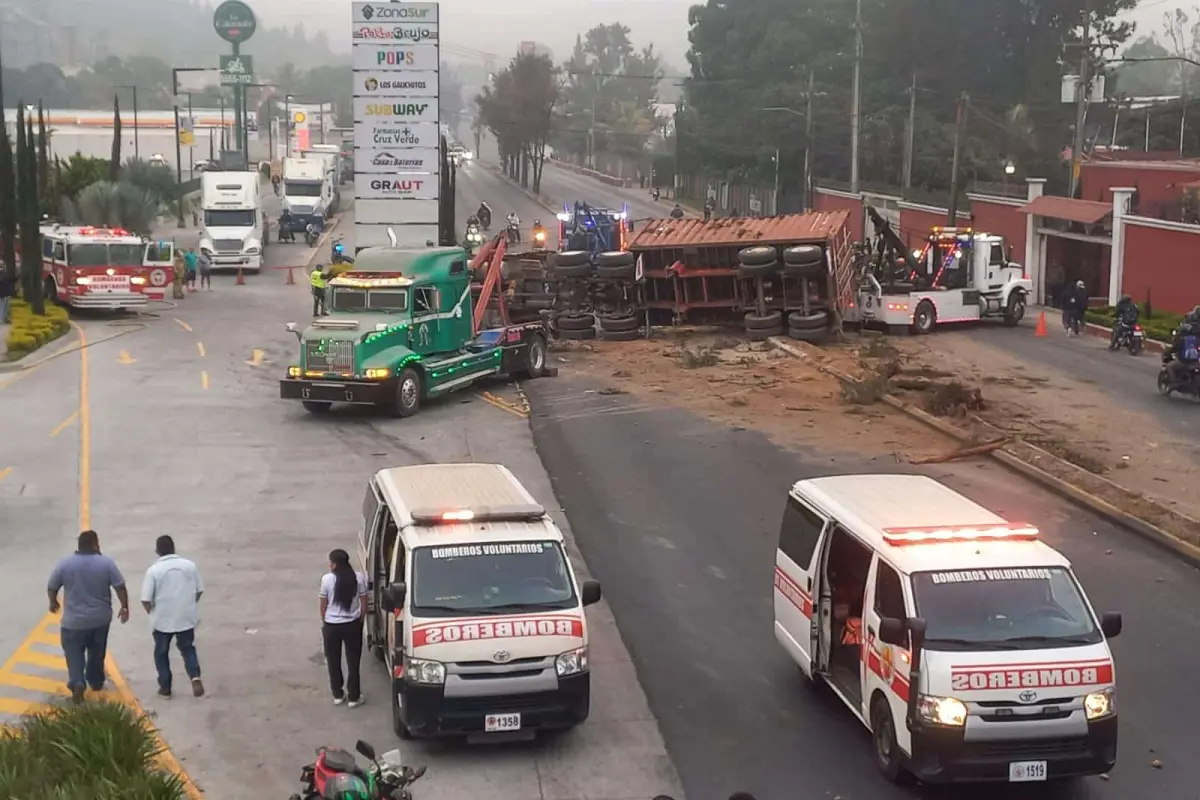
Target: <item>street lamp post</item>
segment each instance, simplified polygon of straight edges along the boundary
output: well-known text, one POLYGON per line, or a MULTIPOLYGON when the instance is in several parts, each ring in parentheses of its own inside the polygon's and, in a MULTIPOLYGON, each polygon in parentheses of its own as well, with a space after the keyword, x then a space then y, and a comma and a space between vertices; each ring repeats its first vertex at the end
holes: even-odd
MULTIPOLYGON (((808 198, 811 179, 811 160, 810 156, 811 148, 812 126, 811 99, 811 89, 809 95, 809 108, 807 113, 783 106, 767 107, 759 109, 760 111, 785 113, 804 119, 806 123, 806 138, 804 164, 803 188, 805 208, 810 204, 808 198)), ((774 212, 777 216, 779 212, 780 153, 778 146, 775 150, 774 212)))
POLYGON ((127 89, 131 90, 132 96, 132 103, 134 134, 134 139, 135 159, 140 159, 139 126, 138 95, 136 85, 119 85, 114 88, 121 89, 127 89))
POLYGON ((285 105, 284 126, 285 150, 285 158, 290 157, 291 127, 290 105, 293 95, 289 93, 284 96, 285 105))
MULTIPOLYGON (((179 90, 179 72, 204 72, 210 70, 206 68, 184 68, 172 67, 172 92, 176 161, 176 190, 177 228, 186 228, 184 218, 184 198, 181 163, 182 157, 180 137, 179 90)), ((191 107, 190 94, 189 94, 189 111, 191 107)))

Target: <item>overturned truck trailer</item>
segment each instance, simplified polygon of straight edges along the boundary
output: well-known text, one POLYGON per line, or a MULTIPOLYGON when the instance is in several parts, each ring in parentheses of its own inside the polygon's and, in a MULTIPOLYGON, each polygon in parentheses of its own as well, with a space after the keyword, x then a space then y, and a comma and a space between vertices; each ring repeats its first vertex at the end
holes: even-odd
POLYGON ((855 276, 848 210, 758 218, 680 219, 650 220, 639 227, 627 244, 640 265, 642 303, 653 324, 705 323, 710 324, 742 323, 751 339, 788 334, 800 340, 819 341, 840 326, 843 312, 854 303, 855 276))

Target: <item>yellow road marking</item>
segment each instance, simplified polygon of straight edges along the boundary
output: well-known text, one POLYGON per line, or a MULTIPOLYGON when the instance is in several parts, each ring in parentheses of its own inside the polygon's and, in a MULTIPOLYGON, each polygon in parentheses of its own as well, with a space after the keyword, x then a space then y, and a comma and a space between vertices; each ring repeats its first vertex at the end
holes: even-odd
POLYGON ((201 385, 203 390, 207 390, 209 387, 209 379, 207 371, 201 371, 201 385))
POLYGON ((50 436, 55 437, 77 420, 80 413, 78 409, 64 420, 55 428, 51 431, 50 436))
POLYGON ((12 471, 12 467, 6 467, 0 470, 0 481, 4 480, 12 471))
POLYGON ((80 391, 79 418, 80 437, 79 476, 79 512, 80 530, 87 530, 91 528, 90 487, 90 467, 91 449, 90 426, 89 367, 86 335, 81 327, 73 323, 80 338, 80 391))
POLYGON ((200 356, 205 357, 206 355, 205 348, 202 342, 195 342, 200 356))
POLYGON ((265 351, 258 349, 253 349, 252 354, 252 359, 244 362, 253 367, 258 367, 262 365, 265 357, 265 351))
MULTIPOLYGON (((63 671, 67 670, 66 662, 64 657, 49 654, 35 650, 30 649, 25 651, 21 659, 23 663, 27 663, 49 669, 53 669, 63 671)), ((29 640, 28 644, 34 643, 29 640)))
POLYGON ((128 351, 122 350, 118 357, 118 363, 127 364, 125 365, 136 363, 136 359, 132 357, 128 351))
POLYGON ((17 672, 0 673, 0 684, 47 694, 66 696, 70 694, 64 681, 29 675, 17 672))
POLYGON ((47 704, 30 701, 11 698, 0 697, 0 712, 16 716, 22 716, 29 713, 49 707, 47 704))
POLYGON ((188 324, 176 318, 172 320, 186 331, 191 332, 194 331, 188 324))

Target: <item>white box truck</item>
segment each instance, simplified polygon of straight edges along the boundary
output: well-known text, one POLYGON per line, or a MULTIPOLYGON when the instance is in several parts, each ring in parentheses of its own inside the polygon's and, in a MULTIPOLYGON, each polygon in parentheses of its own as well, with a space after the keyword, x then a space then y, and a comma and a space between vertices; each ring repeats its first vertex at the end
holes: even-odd
POLYGON ((201 174, 201 207, 203 214, 203 226, 200 238, 200 249, 211 258, 214 270, 243 270, 258 273, 263 266, 263 255, 268 239, 268 222, 263 213, 258 173, 245 171, 214 171, 201 174))
POLYGON ((340 202, 340 187, 343 177, 343 169, 339 146, 328 144, 313 144, 309 149, 302 151, 302 157, 306 159, 324 161, 330 174, 334 192, 334 201, 329 210, 330 214, 336 210, 340 202))
POLYGON ((295 230, 302 231, 315 215, 319 214, 327 218, 332 212, 335 202, 334 191, 335 187, 325 159, 307 158, 288 158, 283 161, 282 178, 282 198, 283 208, 289 211, 295 222, 295 230))

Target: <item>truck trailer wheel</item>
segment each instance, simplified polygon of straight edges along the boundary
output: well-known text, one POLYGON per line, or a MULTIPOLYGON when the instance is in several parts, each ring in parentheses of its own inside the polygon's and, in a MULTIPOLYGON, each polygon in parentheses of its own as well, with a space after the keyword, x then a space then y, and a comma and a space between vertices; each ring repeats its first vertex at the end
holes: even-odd
POLYGON ((1004 312, 1004 325, 1011 327, 1018 325, 1025 315, 1026 307, 1025 293, 1021 291, 1015 291, 1010 296, 1004 312))
POLYGON ((747 331, 768 329, 773 330, 778 329, 782 330, 783 326, 783 314, 779 311, 773 311, 761 316, 755 313, 747 313, 744 317, 744 324, 747 331))
POLYGON ((607 251, 596 254, 595 262, 598 267, 633 267, 636 262, 634 254, 630 252, 622 251, 607 251))
POLYGON ((415 369, 405 368, 399 375, 396 382, 396 393, 391 410, 394 416, 403 418, 413 416, 419 412, 423 390, 421 375, 415 369))
POLYGON ((596 273, 598 277, 604 280, 619 281, 631 281, 635 279, 636 275, 636 266, 633 264, 627 264, 607 265, 599 262, 596 268, 596 273))
POLYGON ((928 335, 934 330, 936 323, 936 311, 932 303, 928 300, 922 300, 917 306, 914 313, 913 322, 913 329, 915 333, 922 335, 928 335))
POLYGON ((560 314, 557 320, 557 327, 561 332, 570 331, 593 330, 596 323, 596 318, 594 314, 588 313, 581 313, 577 314, 560 314))
POLYGON ((789 263, 785 262, 783 269, 784 273, 790 277, 805 278, 817 278, 821 276, 825 269, 823 262, 819 261, 813 263, 801 264, 789 263))
POLYGON ((588 252, 580 250, 571 250, 558 253, 554 260, 554 267, 557 269, 563 267, 579 266, 586 264, 590 264, 590 257, 588 252))
POLYGON ((799 267, 823 264, 824 250, 819 245, 796 245, 783 250, 783 259, 786 267, 799 267))
POLYGON ((754 246, 745 248, 738 252, 738 262, 744 266, 774 265, 778 259, 776 248, 769 246, 754 246))
POLYGON ((531 339, 526 350, 525 367, 522 371, 525 377, 532 379, 542 377, 546 372, 547 350, 543 336, 535 334, 531 339))
POLYGON ((572 264, 568 265, 560 264, 556 264, 554 268, 553 273, 556 277, 570 279, 588 278, 593 274, 594 268, 592 264, 588 262, 580 264, 572 264))
POLYGON ((303 408, 311 414, 318 415, 328 413, 331 409, 332 403, 328 402, 310 401, 302 401, 303 408))
POLYGON ((635 331, 640 327, 641 321, 641 317, 632 314, 623 316, 599 317, 600 330, 604 333, 617 333, 629 331, 635 331))

